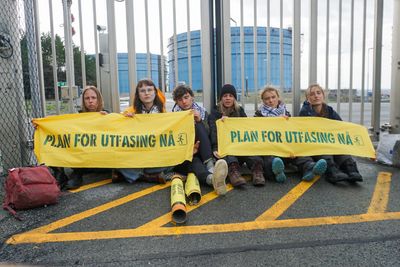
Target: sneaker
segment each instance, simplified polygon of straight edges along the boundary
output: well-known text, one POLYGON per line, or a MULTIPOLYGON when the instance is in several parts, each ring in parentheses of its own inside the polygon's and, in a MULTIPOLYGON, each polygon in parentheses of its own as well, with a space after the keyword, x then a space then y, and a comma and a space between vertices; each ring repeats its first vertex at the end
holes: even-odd
POLYGON ((214 189, 218 195, 224 195, 227 193, 226 182, 225 182, 228 172, 228 167, 226 161, 222 159, 219 159, 215 164, 214 168, 214 172, 212 175, 212 184, 214 189))
POLYGON ((73 171, 67 183, 66 188, 70 190, 76 189, 80 187, 82 185, 83 181, 82 175, 77 173, 74 171, 73 171))
POLYGON ((275 178, 277 182, 282 183, 286 181, 286 176, 284 172, 285 167, 283 162, 281 158, 277 157, 275 157, 272 162, 272 170, 275 175, 275 178))
POLYGON ((325 173, 325 177, 327 181, 334 184, 338 182, 346 181, 350 181, 350 180, 349 176, 345 173, 343 172, 334 165, 335 166, 332 166, 328 167, 325 173))
POLYGON ((314 164, 309 167, 313 169, 306 171, 306 172, 304 176, 302 178, 303 181, 309 181, 313 180, 316 176, 320 176, 324 174, 325 173, 327 168, 327 164, 326 160, 322 159, 320 159, 314 164))
POLYGON ((264 186, 265 184, 265 178, 263 172, 262 162, 255 162, 254 167, 253 165, 252 171, 253 185, 256 186, 264 186))
POLYGON ((234 187, 242 186, 242 185, 246 184, 246 180, 241 176, 240 171, 239 172, 240 167, 238 162, 234 162, 230 164, 229 165, 228 170, 228 174, 230 182, 234 187))
POLYGON ((346 161, 341 166, 344 171, 349 177, 349 182, 361 182, 364 180, 359 172, 355 161, 351 159, 350 159, 346 161))

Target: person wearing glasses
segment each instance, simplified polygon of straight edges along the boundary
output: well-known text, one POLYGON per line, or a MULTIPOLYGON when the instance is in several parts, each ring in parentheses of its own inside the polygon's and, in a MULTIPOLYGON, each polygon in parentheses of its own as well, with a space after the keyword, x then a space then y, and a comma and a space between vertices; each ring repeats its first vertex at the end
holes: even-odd
MULTIPOLYGON (((137 114, 143 114, 162 113, 166 112, 165 105, 165 97, 160 90, 157 89, 153 81, 146 78, 139 81, 136 87, 133 104, 133 106, 127 108, 123 113, 124 116, 129 117, 133 117, 137 114)), ((149 182, 166 183, 166 177, 164 173, 170 167, 161 167, 157 168, 126 168, 114 169, 112 175, 112 181, 117 182, 123 179, 131 183, 139 179, 149 182)))

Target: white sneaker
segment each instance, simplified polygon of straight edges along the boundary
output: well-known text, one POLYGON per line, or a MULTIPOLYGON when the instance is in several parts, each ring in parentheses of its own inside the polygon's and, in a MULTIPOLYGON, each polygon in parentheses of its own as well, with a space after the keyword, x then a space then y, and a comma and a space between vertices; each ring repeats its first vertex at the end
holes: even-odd
POLYGON ((214 168, 214 172, 212 175, 212 181, 213 187, 217 194, 220 195, 224 195, 227 193, 226 182, 225 182, 228 172, 228 167, 226 161, 222 159, 220 159, 215 163, 214 168))

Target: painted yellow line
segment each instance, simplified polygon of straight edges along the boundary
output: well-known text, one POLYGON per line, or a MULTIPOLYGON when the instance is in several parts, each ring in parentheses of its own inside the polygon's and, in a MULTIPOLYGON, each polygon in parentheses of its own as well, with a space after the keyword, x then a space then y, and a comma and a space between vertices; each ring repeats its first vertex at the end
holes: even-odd
POLYGON ((278 201, 270 208, 265 212, 258 217, 257 217, 255 221, 275 220, 280 216, 311 187, 320 177, 318 176, 311 181, 303 181, 301 182, 291 190, 283 197, 278 201))
POLYGON ((380 172, 378 175, 376 184, 373 196, 367 213, 380 213, 385 212, 387 207, 389 196, 391 181, 391 179, 392 173, 386 172, 380 172))
POLYGON ((25 234, 32 233, 47 233, 76 222, 89 217, 121 205, 139 198, 155 192, 161 190, 170 186, 170 182, 162 185, 156 185, 134 193, 118 199, 96 207, 60 220, 54 222, 49 224, 32 230, 25 234))
POLYGON ((286 228, 319 226, 328 225, 348 224, 369 222, 387 220, 400 220, 400 212, 389 212, 387 213, 376 213, 355 215, 309 218, 265 221, 257 221, 238 223, 210 225, 183 226, 177 227, 142 228, 105 231, 64 233, 48 233, 50 234, 36 233, 15 235, 5 242, 9 244, 36 243, 73 241, 94 240, 104 239, 127 238, 158 236, 188 235, 218 233, 236 232, 258 230, 286 228))
POLYGON ((72 190, 67 190, 72 193, 76 193, 90 189, 105 185, 111 183, 112 181, 111 179, 107 179, 98 182, 92 183, 85 185, 82 186, 76 189, 72 190))
MULTIPOLYGON (((171 222, 171 213, 169 212, 137 228, 136 229, 160 227, 170 222, 171 222)), ((199 204, 195 206, 192 206, 188 205, 187 208, 187 213, 188 213, 211 201, 218 197, 218 195, 213 191, 211 192, 202 196, 201 200, 199 204)), ((227 186, 227 190, 228 192, 234 189, 233 188, 230 184, 228 185, 227 186)))

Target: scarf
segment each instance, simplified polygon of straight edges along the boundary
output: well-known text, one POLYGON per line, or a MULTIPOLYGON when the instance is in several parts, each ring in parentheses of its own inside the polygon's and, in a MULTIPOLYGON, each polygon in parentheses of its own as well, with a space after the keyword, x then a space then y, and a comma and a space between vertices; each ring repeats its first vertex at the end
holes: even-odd
MULTIPOLYGON (((204 121, 206 112, 204 108, 200 106, 195 102, 193 102, 191 109, 195 110, 199 112, 202 120, 204 121)), ((172 110, 172 112, 183 111, 179 106, 180 105, 175 105, 172 110)))
POLYGON ((286 107, 284 103, 280 101, 277 108, 272 108, 264 104, 261 104, 259 109, 261 113, 264 117, 274 117, 285 116, 287 112, 286 109, 286 107))
POLYGON ((142 114, 160 113, 160 112, 157 106, 155 105, 154 105, 149 109, 151 110, 147 110, 145 106, 143 104, 142 106, 142 114))

